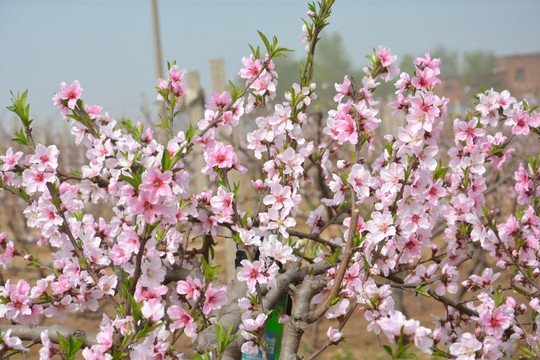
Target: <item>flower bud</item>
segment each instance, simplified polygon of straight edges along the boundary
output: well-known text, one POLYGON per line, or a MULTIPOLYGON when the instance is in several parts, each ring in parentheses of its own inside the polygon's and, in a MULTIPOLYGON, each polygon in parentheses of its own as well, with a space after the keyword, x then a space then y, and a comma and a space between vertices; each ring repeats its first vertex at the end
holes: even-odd
POLYGON ((506 300, 506 305, 507 305, 515 309, 517 305, 517 301, 512 297, 508 297, 506 300))
POLYGON ((476 327, 475 332, 476 339, 477 338, 481 338, 484 333, 483 329, 480 327, 476 327))
POLYGON ((529 303, 529 305, 532 309, 536 311, 540 311, 540 298, 533 298, 529 303))
POLYGON ((336 164, 336 165, 339 170, 343 170, 349 166, 350 166, 350 163, 348 161, 344 160, 338 160, 336 164))

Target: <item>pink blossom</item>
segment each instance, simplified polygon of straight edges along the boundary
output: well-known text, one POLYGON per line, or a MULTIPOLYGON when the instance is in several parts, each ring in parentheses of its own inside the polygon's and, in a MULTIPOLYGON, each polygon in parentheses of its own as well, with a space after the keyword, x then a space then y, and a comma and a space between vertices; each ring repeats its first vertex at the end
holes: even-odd
POLYGON ((198 300, 200 295, 201 295, 200 291, 203 286, 200 280, 196 278, 193 278, 189 275, 185 281, 182 280, 177 283, 176 291, 181 295, 185 295, 186 299, 196 301, 198 300))
POLYGON ((241 261, 241 264, 243 268, 242 270, 238 272, 237 277, 239 281, 246 281, 248 285, 249 292, 254 293, 255 291, 255 285, 258 283, 263 284, 267 283, 267 278, 263 274, 264 270, 264 265, 261 260, 257 260, 252 263, 246 259, 241 261))
POLYGON ((142 315, 149 319, 154 323, 159 322, 163 318, 164 314, 164 310, 165 308, 164 303, 161 299, 157 298, 151 298, 153 299, 143 300, 141 310, 142 315))
POLYGON ((472 360, 476 359, 476 352, 482 348, 482 343, 476 339, 473 335, 467 332, 462 334, 459 338, 457 342, 451 344, 449 347, 450 354, 457 356, 456 360, 472 360))
POLYGON ((323 205, 319 205, 315 210, 311 212, 306 221, 306 225, 311 226, 312 230, 313 233, 317 233, 322 227, 324 224, 324 220, 322 214, 324 210, 324 209, 323 205))
POLYGON ((20 150, 14 154, 13 150, 10 146, 7 150, 7 151, 5 156, 0 156, 0 161, 3 161, 2 168, 3 171, 7 171, 11 169, 17 165, 20 158, 21 158, 23 154, 20 150))
POLYGON ((348 177, 348 181, 353 187, 358 197, 358 202, 364 201, 370 194, 370 188, 376 185, 375 179, 372 178, 369 171, 365 170, 361 164, 354 164, 352 167, 348 177))
POLYGON ((72 86, 67 86, 65 82, 62 82, 61 85, 62 91, 56 94, 60 99, 67 102, 67 107, 70 109, 74 109, 77 101, 80 97, 83 89, 80 86, 80 82, 76 80, 70 85, 72 86))
POLYGON ((49 182, 55 182, 56 178, 54 174, 47 172, 37 170, 27 169, 23 173, 23 184, 25 187, 27 192, 31 195, 37 192, 46 192, 47 188, 46 184, 49 182))
POLYGON ((346 314, 348 308, 350 303, 349 299, 342 299, 336 304, 330 307, 325 314, 326 318, 330 319, 339 317, 346 314))
POLYGON ((48 329, 43 330, 40 335, 41 342, 43 346, 40 348, 39 352, 40 360, 50 360, 53 354, 52 349, 53 349, 53 345, 50 339, 49 338, 48 329))
POLYGON ((20 338, 15 336, 11 336, 12 329, 8 329, 3 335, 2 337, 2 341, 5 346, 6 350, 14 350, 29 351, 29 349, 24 347, 20 338))
POLYGON ((9 264, 13 259, 15 254, 15 250, 14 246, 13 241, 9 241, 6 245, 5 242, 6 232, 2 232, 1 234, 0 232, 0 244, 5 244, 5 249, 4 253, 0 254, 0 264, 5 268, 3 269, 7 269, 7 264, 9 264))
POLYGON ((457 119, 454 121, 454 125, 456 133, 455 139, 459 141, 466 141, 467 144, 470 145, 474 144, 475 139, 481 137, 485 136, 485 131, 483 127, 478 127, 478 118, 474 118, 467 122, 457 119))
POLYGON ((505 330, 511 326, 514 319, 514 309, 507 305, 501 305, 493 310, 482 308, 479 318, 479 323, 485 326, 485 330, 486 334, 491 335, 497 338, 501 338, 505 330))
POLYGON ((296 261, 296 256, 293 255, 293 249, 288 245, 283 245, 277 238, 277 236, 272 234, 268 238, 267 240, 263 242, 260 248, 260 252, 268 257, 270 257, 283 264, 284 264, 288 261, 296 261))
POLYGON ((432 331, 429 329, 422 326, 419 326, 416 330, 415 334, 414 339, 415 346, 423 352, 431 355, 432 353, 431 347, 433 346, 434 342, 432 336, 432 331))
POLYGON ((227 303, 228 299, 225 294, 226 290, 226 285, 218 289, 213 288, 212 282, 210 283, 207 288, 204 294, 205 295, 205 299, 203 307, 203 314, 209 314, 213 310, 219 309, 219 308, 227 303))
POLYGON ((393 78, 399 74, 399 68, 395 65, 397 57, 391 55, 391 50, 389 47, 388 49, 381 45, 375 55, 380 59, 382 66, 386 71, 380 75, 380 78, 386 81, 389 81, 393 78))
POLYGON ((213 110, 215 109, 222 110, 231 104, 232 100, 232 99, 229 92, 225 91, 220 94, 216 92, 212 92, 211 96, 212 100, 206 103, 206 108, 209 109, 213 110))
POLYGON ((152 289, 158 288, 165 278, 166 272, 164 268, 162 259, 158 256, 154 256, 149 259, 142 262, 141 269, 142 275, 140 279, 140 282, 142 286, 152 289))
POLYGON ((351 95, 350 90, 350 86, 351 84, 349 80, 347 75, 346 75, 342 84, 335 83, 335 88, 338 93, 334 96, 333 100, 336 102, 340 102, 343 97, 351 95))
POLYGON ((269 195, 265 196, 262 202, 266 205, 270 205, 277 210, 283 208, 291 210, 294 206, 294 203, 291 197, 292 197, 291 190, 290 186, 282 186, 281 184, 273 183, 269 185, 271 190, 269 195))
POLYGON ((222 142, 216 142, 216 143, 213 149, 209 149, 205 154, 205 159, 207 163, 208 167, 214 167, 216 166, 221 169, 226 168, 232 168, 236 161, 236 155, 231 145, 224 146, 222 142))
POLYGON ((414 87, 423 91, 428 91, 434 85, 441 81, 436 77, 437 75, 435 71, 431 68, 427 67, 423 69, 416 69, 416 75, 411 82, 414 87))
POLYGON ((512 133, 515 135, 526 135, 530 132, 529 123, 529 115, 527 111, 523 111, 513 116, 506 121, 505 120, 505 125, 513 126, 512 129, 512 133))
POLYGON ((167 313, 172 320, 176 320, 170 326, 170 330, 172 331, 183 328, 186 335, 193 339, 197 334, 197 328, 192 317, 191 317, 189 313, 184 310, 181 306, 174 305, 167 308, 167 313))
POLYGON ((445 264, 442 269, 441 279, 436 289, 436 295, 443 296, 447 290, 450 294, 454 294, 458 291, 457 281, 459 278, 459 273, 455 267, 456 266, 452 266, 445 264))
POLYGON ((139 191, 147 191, 151 194, 148 198, 150 202, 154 203, 158 200, 159 196, 168 197, 172 196, 172 192, 169 185, 171 181, 172 177, 172 172, 168 170, 164 174, 156 168, 152 167, 142 175, 142 183, 139 187, 139 191))
POLYGON ((100 347, 103 352, 108 350, 112 347, 113 343, 113 333, 114 329, 111 325, 108 325, 100 327, 100 332, 96 335, 96 339, 99 343, 100 347))
POLYGON ((389 312, 388 317, 384 317, 379 320, 378 324, 389 340, 394 344, 400 337, 402 332, 406 335, 411 335, 415 333, 419 325, 418 321, 411 319, 407 319, 402 313, 398 311, 393 310, 389 312))
POLYGON ((85 110, 88 114, 90 118, 90 119, 95 120, 99 117, 99 115, 103 108, 101 106, 97 105, 90 106, 85 104, 85 110))
POLYGON ((165 215, 170 211, 169 207, 160 203, 156 203, 155 201, 151 201, 150 196, 152 195, 148 192, 142 190, 138 197, 133 197, 130 201, 130 205, 131 211, 135 214, 143 214, 146 221, 150 224, 155 223, 158 215, 165 215))
POLYGON ((395 227, 393 226, 394 220, 389 212, 379 213, 381 212, 374 212, 372 215, 372 219, 366 223, 366 230, 370 233, 371 237, 374 242, 379 242, 383 240, 388 237, 392 236, 396 234, 395 227))
POLYGON ((352 144, 357 144, 358 140, 358 135, 356 127, 356 122, 349 114, 337 113, 333 116, 335 116, 335 121, 333 124, 333 128, 337 135, 336 139, 340 145, 346 141, 352 144))
POLYGON ((263 67, 262 66, 260 59, 256 59, 255 61, 252 55, 249 56, 251 57, 247 58, 246 57, 242 58, 242 62, 244 66, 239 72, 240 77, 246 79, 251 80, 261 72, 263 67))
POLYGON ((294 217, 289 216, 291 210, 285 209, 278 210, 273 207, 268 210, 268 213, 261 213, 260 216, 261 223, 265 226, 266 230, 278 232, 284 237, 288 237, 287 229, 297 224, 294 217))
POLYGON ((334 329, 334 328, 330 326, 327 331, 327 335, 328 339, 332 342, 336 342, 340 340, 341 339, 343 335, 338 329, 334 329))

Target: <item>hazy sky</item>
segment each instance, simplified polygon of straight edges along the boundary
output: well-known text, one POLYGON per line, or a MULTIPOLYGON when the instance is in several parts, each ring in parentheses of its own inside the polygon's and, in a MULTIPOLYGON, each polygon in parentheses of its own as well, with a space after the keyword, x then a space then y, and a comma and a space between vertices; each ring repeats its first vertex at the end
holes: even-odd
MULTIPOLYGON (((83 96, 87 104, 100 104, 113 117, 129 116, 138 119, 143 98, 152 105, 155 97, 155 75, 149 0, 0 0, 0 119, 7 122, 12 115, 4 108, 10 104, 9 90, 29 90, 32 117, 37 120, 60 118, 51 100, 60 83, 79 80, 84 90, 83 96)), ((458 0, 450 1, 428 0, 336 0, 327 32, 339 32, 355 65, 363 64, 364 56, 380 44, 391 48, 397 56, 408 54, 421 55, 440 44, 456 51, 491 50, 499 55, 540 52, 540 0, 458 0)), ((256 30, 260 30, 269 36, 276 35, 282 46, 294 49, 296 58, 303 56, 304 50, 298 39, 307 8, 306 2, 298 0, 158 0, 164 62, 176 60, 180 68, 199 71, 207 94, 210 94, 209 59, 224 56, 228 78, 234 79, 241 64, 241 57, 249 54, 248 43, 261 45, 256 30)))

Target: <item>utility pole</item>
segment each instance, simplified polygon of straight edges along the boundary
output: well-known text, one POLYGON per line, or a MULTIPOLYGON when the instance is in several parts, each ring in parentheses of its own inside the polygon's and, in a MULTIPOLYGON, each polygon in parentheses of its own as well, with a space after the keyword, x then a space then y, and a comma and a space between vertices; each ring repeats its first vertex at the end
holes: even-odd
MULTIPOLYGON (((163 63, 162 59, 161 46, 159 26, 158 9, 157 4, 157 0, 150 0, 150 5, 152 21, 153 35, 154 52, 155 64, 156 78, 163 78, 163 63)), ((165 119, 166 113, 165 108, 163 103, 160 103, 159 108, 160 114, 164 120, 165 119)))
POLYGON ((155 62, 156 78, 163 78, 163 71, 161 50, 161 46, 159 26, 158 10, 157 5, 157 0, 150 0, 150 4, 152 20, 153 33, 154 53, 155 62))

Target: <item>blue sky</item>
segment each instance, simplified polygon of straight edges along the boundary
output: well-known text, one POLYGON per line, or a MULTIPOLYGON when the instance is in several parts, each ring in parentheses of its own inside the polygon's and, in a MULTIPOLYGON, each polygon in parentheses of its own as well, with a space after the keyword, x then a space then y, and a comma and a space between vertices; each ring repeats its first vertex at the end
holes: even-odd
MULTIPOLYGON (((9 90, 28 90, 32 117, 44 121, 60 117, 52 105, 52 97, 62 81, 69 83, 79 79, 84 90, 85 103, 102 105, 112 117, 128 116, 135 119, 141 116, 140 106, 145 98, 153 112, 155 76, 149 0, 0 0, 0 120, 10 122, 11 115, 5 109, 10 100, 9 90)), ((408 54, 421 55, 440 44, 457 51, 491 50, 500 55, 540 52, 540 20, 540 0, 460 0, 450 1, 428 0, 336 0, 327 32, 339 32, 355 65, 360 66, 371 48, 386 45, 398 56, 408 54)), ((248 43, 260 44, 256 30, 260 30, 269 36, 276 35, 282 46, 294 49, 296 58, 303 55, 303 46, 298 40, 307 8, 305 1, 295 0, 158 0, 163 61, 176 61, 181 68, 199 71, 208 95, 210 91, 209 62, 210 58, 225 57, 227 78, 235 78, 241 63, 241 57, 249 54, 248 43)))

